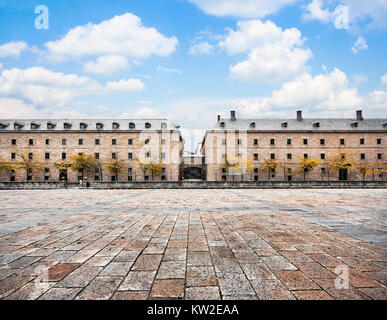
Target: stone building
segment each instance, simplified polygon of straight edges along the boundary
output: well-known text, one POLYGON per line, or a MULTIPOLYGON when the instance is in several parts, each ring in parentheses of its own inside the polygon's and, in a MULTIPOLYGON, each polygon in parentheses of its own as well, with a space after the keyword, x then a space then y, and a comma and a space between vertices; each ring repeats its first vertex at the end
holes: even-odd
POLYGON ((0 120, 0 158, 11 163, 18 163, 24 155, 39 164, 37 172, 29 172, 0 170, 0 181, 53 181, 66 180, 70 182, 78 182, 82 177, 79 171, 68 169, 58 169, 58 163, 69 164, 72 156, 79 154, 88 154, 94 156, 96 162, 82 175, 89 181, 138 181, 155 180, 176 181, 180 180, 180 161, 183 151, 183 141, 180 130, 164 119, 150 120, 89 120, 0 120), (120 160, 124 166, 123 170, 117 176, 106 170, 103 165, 115 160, 120 160), (147 164, 153 163, 161 167, 161 172, 154 174, 144 170, 140 163, 147 164))
POLYGON ((222 119, 219 115, 214 128, 206 131, 202 144, 201 152, 205 157, 206 180, 210 181, 235 180, 254 181, 263 180, 290 181, 307 179, 312 180, 361 180, 363 176, 359 167, 367 167, 366 180, 372 179, 379 180, 384 178, 382 169, 386 169, 387 119, 363 119, 362 111, 358 110, 354 119, 312 118, 303 118, 302 111, 298 111, 295 119, 237 119, 235 111, 231 111, 230 119, 222 119), (318 160, 317 166, 312 169, 300 167, 303 158, 318 160), (334 167, 333 162, 338 163, 334 167))

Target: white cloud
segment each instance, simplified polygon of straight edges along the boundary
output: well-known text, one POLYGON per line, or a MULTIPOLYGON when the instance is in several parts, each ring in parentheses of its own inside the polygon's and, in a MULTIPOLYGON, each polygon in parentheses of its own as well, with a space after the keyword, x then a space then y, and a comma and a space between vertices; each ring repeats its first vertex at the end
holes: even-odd
POLYGON ((112 93, 123 92, 121 93, 135 91, 140 91, 145 89, 145 86, 140 79, 123 79, 117 82, 112 81, 107 83, 105 86, 105 92, 108 93, 112 93))
POLYGON ((1 58, 10 57, 19 57, 21 52, 24 50, 26 50, 28 47, 26 43, 25 42, 17 41, 13 41, 2 45, 0 45, 0 56, 1 58))
POLYGON ((106 74, 113 73, 125 70, 129 69, 128 68, 128 62, 126 58, 122 56, 118 55, 109 55, 107 56, 101 56, 97 58, 96 62, 91 62, 87 63, 84 67, 85 71, 92 73, 99 74, 106 74))
POLYGON ((365 1, 355 0, 313 0, 305 7, 304 16, 305 20, 318 20, 325 23, 334 23, 337 18, 340 11, 335 12, 335 9, 342 5, 348 9, 349 28, 359 28, 359 24, 365 25, 365 29, 383 29, 387 28, 387 1, 383 0, 369 0, 365 1))
POLYGON ((188 51, 188 54, 193 55, 197 55, 195 56, 202 55, 208 55, 213 54, 215 50, 215 46, 211 44, 206 41, 201 41, 203 42, 193 43, 191 46, 188 51))
MULTIPOLYGON (((117 114, 117 118, 124 119, 129 119, 133 118, 142 119, 154 119, 158 117, 160 117, 160 113, 158 110, 150 108, 151 107, 142 107, 132 112, 125 112, 118 115, 117 114)), ((164 114, 162 118, 165 118, 164 114)))
POLYGON ((367 50, 368 48, 368 46, 365 39, 363 37, 359 37, 356 42, 355 42, 351 48, 352 52, 355 54, 362 50, 367 50))
POLYGON ((80 77, 74 74, 65 74, 49 70, 42 67, 33 67, 26 69, 21 69, 15 68, 2 71, 0 77, 0 97, 4 97, 17 99, 25 101, 34 105, 49 108, 64 107, 68 105, 77 97, 87 95, 116 94, 133 91, 141 90, 145 88, 144 84, 138 79, 124 79, 117 82, 109 82, 104 86, 97 82, 87 77, 80 77))
POLYGON ((264 17, 267 15, 275 13, 285 6, 296 2, 298 0, 269 0, 271 1, 263 0, 205 0, 188 0, 195 4, 207 14, 211 14, 217 16, 231 16, 245 18, 259 18, 264 17))
POLYGON ((371 109, 378 109, 384 112, 384 117, 385 115, 385 110, 387 110, 387 91, 381 90, 375 90, 377 91, 373 91, 369 96, 369 98, 367 103, 371 109))
POLYGON ((172 73, 182 74, 182 71, 176 69, 164 67, 160 65, 158 65, 157 70, 160 71, 172 73))
POLYGON ((304 41, 299 30, 295 28, 283 30, 270 21, 263 22, 259 20, 249 20, 237 22, 237 30, 228 29, 228 34, 225 39, 219 42, 220 47, 224 48, 230 55, 248 52, 248 58, 244 61, 238 63, 230 67, 230 72, 232 76, 243 81, 256 80, 268 82, 275 82, 290 79, 299 74, 307 70, 306 65, 307 60, 313 56, 310 50, 302 48, 304 41))
POLYGON ((381 80, 382 84, 387 86, 387 74, 384 74, 381 78, 381 80))
POLYGON ((87 55, 120 55, 132 58, 145 58, 153 54, 163 56, 170 55, 175 49, 178 42, 176 37, 168 38, 161 34, 154 28, 150 28, 143 26, 140 18, 130 13, 127 13, 101 22, 100 24, 94 24, 90 23, 83 26, 78 26, 72 29, 62 38, 56 41, 47 42, 45 45, 52 57, 57 59, 66 58, 75 58, 87 55))

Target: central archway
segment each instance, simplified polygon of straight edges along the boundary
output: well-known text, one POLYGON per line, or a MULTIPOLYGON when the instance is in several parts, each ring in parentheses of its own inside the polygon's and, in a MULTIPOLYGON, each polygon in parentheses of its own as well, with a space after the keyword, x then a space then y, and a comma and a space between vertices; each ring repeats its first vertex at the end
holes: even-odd
POLYGON ((203 169, 198 167, 188 167, 183 169, 183 179, 187 180, 190 179, 198 179, 203 180, 204 178, 203 169))

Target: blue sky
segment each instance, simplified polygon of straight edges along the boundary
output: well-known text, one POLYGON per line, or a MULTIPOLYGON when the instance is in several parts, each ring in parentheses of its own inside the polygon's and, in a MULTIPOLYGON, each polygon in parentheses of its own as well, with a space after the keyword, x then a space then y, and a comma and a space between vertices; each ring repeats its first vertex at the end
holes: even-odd
POLYGON ((0 118, 83 118, 87 117, 120 118, 167 118, 188 130, 197 129, 198 137, 203 129, 214 125, 217 113, 227 116, 231 109, 237 110, 237 115, 244 118, 293 117, 297 109, 303 109, 305 115, 311 117, 353 117, 355 109, 362 108, 366 117, 386 117, 387 103, 387 0, 371 0, 366 2, 353 0, 244 0, 132 0, 94 1, 78 0, 62 1, 0 0, 0 118), (48 29, 36 29, 34 20, 41 15, 34 12, 37 5, 44 5, 48 10, 48 29))

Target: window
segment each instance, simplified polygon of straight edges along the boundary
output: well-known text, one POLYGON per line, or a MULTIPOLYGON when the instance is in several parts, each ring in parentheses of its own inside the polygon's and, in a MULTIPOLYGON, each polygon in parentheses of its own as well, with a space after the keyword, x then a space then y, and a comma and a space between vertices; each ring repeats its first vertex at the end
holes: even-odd
POLYGON ((320 139, 320 145, 325 145, 325 139, 320 139))
POLYGON ((377 159, 380 160, 382 159, 382 154, 380 153, 377 154, 377 159))
POLYGON ((167 128, 167 124, 165 123, 161 123, 161 129, 166 129, 167 128))
POLYGON ((96 125, 96 129, 99 130, 103 129, 103 123, 97 123, 96 125))
POLYGON ((363 139, 365 138, 361 138, 360 141, 360 145, 364 145, 365 140, 363 139))
POLYGON ((61 157, 63 161, 64 160, 66 159, 66 153, 62 153, 61 157))
POLYGON ((222 168, 222 173, 226 173, 226 168, 222 168))
POLYGON ((292 141, 291 139, 287 139, 287 145, 291 145, 292 141))
POLYGON ((33 153, 29 153, 28 155, 28 159, 32 160, 33 158, 33 153))
POLYGON ((67 140, 66 139, 62 139, 62 145, 66 145, 67 144, 67 140))
POLYGON ((303 155, 304 159, 308 158, 308 154, 305 154, 303 155))
POLYGON ((287 159, 290 159, 288 160, 292 159, 292 154, 288 153, 287 155, 287 159))
POLYGON ((222 139, 222 145, 226 145, 226 139, 222 139))
POLYGON ((95 153, 95 159, 98 160, 100 159, 100 154, 99 153, 95 153))
POLYGON ((133 170, 130 166, 128 169, 128 173, 130 174, 134 171, 133 170))
POLYGON ((227 178, 224 174, 222 177, 222 181, 226 181, 227 179, 227 178))
POLYGON ((100 145, 100 139, 95 139, 95 145, 100 145))
POLYGON ((136 125, 135 127, 135 123, 131 122, 129 124, 129 129, 135 129, 136 125))
POLYGON ((29 145, 33 145, 34 144, 34 140, 33 139, 29 139, 29 145))
POLYGON ((166 140, 165 139, 161 139, 161 145, 165 145, 166 144, 166 140))
POLYGON ((128 176, 128 180, 129 182, 132 181, 132 176, 128 176))
POLYGON ((275 144, 275 139, 271 138, 273 139, 270 139, 270 144, 273 145, 275 144))
POLYGON ((340 145, 344 145, 345 143, 345 139, 340 139, 340 145))
POLYGON ((258 160, 258 154, 256 153, 254 153, 254 160, 258 160))
POLYGON ((161 153, 161 159, 165 159, 165 153, 161 153))
POLYGON ((16 145, 16 139, 12 139, 11 142, 12 145, 16 145))
POLYGON ((133 139, 128 139, 128 145, 132 145, 133 143, 133 139))
POLYGON ((254 139, 254 145, 258 145, 258 139, 254 139))
POLYGON ((116 145, 116 139, 112 139, 112 145, 116 145))
POLYGON ((45 168, 44 171, 45 173, 49 173, 50 171, 50 169, 49 168, 45 168))
POLYGON ((161 178, 161 180, 166 180, 166 176, 164 175, 162 175, 161 178))
POLYGON ((132 159, 133 158, 133 154, 132 153, 128 153, 128 159, 132 159))
POLYGON ((99 176, 97 175, 95 175, 95 181, 99 181, 99 176))
POLYGON ((145 139, 145 144, 149 144, 150 139, 145 139))
POLYGON ((224 153, 222 153, 222 159, 225 159, 226 158, 226 154, 224 153))
POLYGON ((79 145, 83 145, 83 139, 79 139, 78 142, 79 145))
POLYGON ((145 128, 147 129, 151 128, 151 124, 148 122, 146 123, 145 124, 145 128))
POLYGON ((45 160, 49 160, 50 158, 50 153, 45 153, 45 160))
POLYGON ((146 152, 145 154, 145 158, 149 158, 150 156, 150 152, 146 152))
POLYGON ((323 160, 325 159, 325 154, 323 153, 320 154, 320 159, 323 160))
POLYGON ((275 154, 273 152, 271 155, 271 159, 275 159, 275 154))
POLYGON ((254 177, 254 181, 258 181, 259 177, 260 176, 255 175, 254 177))
POLYGON ((10 181, 13 182, 15 181, 15 177, 13 174, 10 178, 10 181))
POLYGON ((119 125, 120 127, 119 123, 114 122, 112 125, 112 128, 115 129, 119 129, 119 125))
POLYGON ((303 144, 306 145, 308 144, 308 139, 303 139, 303 144))
POLYGON ((111 182, 115 182, 116 180, 116 176, 111 176, 111 182))
POLYGON ((80 123, 80 129, 82 130, 83 129, 87 129, 88 125, 85 123, 80 123))
POLYGON ((45 144, 48 145, 50 144, 50 139, 45 139, 45 144))
POLYGON ((114 151, 114 153, 112 153, 112 159, 117 159, 117 155, 114 151))
POLYGON ((242 144, 242 140, 240 139, 238 139, 237 142, 238 145, 241 145, 242 144))
POLYGON ((225 127, 225 122, 220 122, 219 125, 222 129, 223 128, 225 127))
POLYGON ((365 154, 363 153, 360 154, 360 159, 363 160, 365 159, 365 154))
POLYGON ((255 122, 251 122, 253 123, 250 123, 250 128, 255 128, 256 127, 256 123, 255 122))
POLYGON ((11 153, 11 159, 15 159, 16 157, 16 153, 11 153))
POLYGON ((27 177, 27 181, 31 181, 32 180, 32 176, 28 175, 27 177))
POLYGON ((149 180, 149 176, 144 176, 144 180, 147 181, 149 180))
POLYGON ((324 174, 326 173, 326 168, 321 168, 321 173, 324 174))
POLYGON ((259 173, 259 168, 254 168, 254 173, 259 173))
POLYGON ((378 145, 380 145, 382 140, 383 139, 379 138, 376 140, 378 145))

